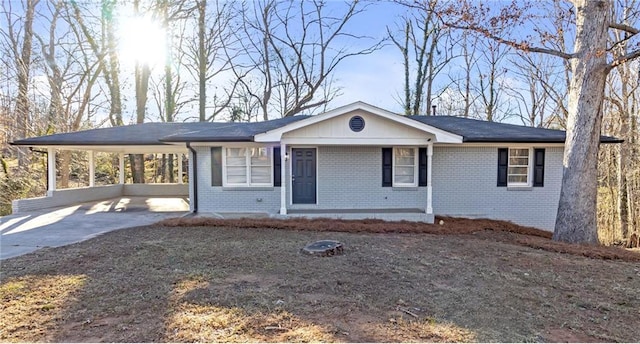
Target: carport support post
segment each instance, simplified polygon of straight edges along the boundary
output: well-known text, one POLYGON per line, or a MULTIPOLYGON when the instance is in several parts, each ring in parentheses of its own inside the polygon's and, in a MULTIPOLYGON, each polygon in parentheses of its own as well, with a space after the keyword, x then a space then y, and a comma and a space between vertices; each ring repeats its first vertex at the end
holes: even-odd
POLYGON ((89 187, 94 187, 95 185, 95 161, 94 156, 95 158, 95 152, 91 150, 88 152, 89 156, 89 187))
POLYGON ((125 166, 124 153, 120 153, 119 156, 119 184, 124 184, 125 182, 125 174, 126 176, 125 170, 125 166))
POLYGON ((427 147, 427 199, 426 214, 433 214, 432 201, 432 165, 433 147, 433 143, 430 142, 427 147))
POLYGON ((48 171, 48 191, 51 192, 56 190, 56 150, 53 148, 48 148, 47 161, 48 171))
POLYGON ((182 153, 178 153, 177 155, 178 165, 178 184, 183 184, 183 155, 182 153))
POLYGON ((287 183, 286 172, 286 163, 287 165, 286 156, 287 158, 286 144, 281 143, 280 147, 281 163, 281 185, 280 189, 281 193, 281 202, 280 215, 287 215, 286 202, 286 187, 287 183))

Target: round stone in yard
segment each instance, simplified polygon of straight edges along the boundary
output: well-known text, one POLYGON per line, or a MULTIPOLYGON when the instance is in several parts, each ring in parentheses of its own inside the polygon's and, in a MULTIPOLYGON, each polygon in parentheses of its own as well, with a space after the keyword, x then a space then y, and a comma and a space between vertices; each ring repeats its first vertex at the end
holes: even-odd
POLYGON ((302 250, 302 252, 312 255, 325 256, 329 256, 338 255, 343 253, 343 245, 341 242, 333 240, 320 240, 307 245, 302 250))

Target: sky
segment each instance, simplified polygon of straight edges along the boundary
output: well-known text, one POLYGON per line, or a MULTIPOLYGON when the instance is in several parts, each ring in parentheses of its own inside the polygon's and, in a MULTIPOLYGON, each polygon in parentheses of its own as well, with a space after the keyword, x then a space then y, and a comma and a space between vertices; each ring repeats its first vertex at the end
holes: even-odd
MULTIPOLYGON (((402 62, 402 56, 398 48, 388 42, 381 49, 369 55, 363 56, 356 56, 348 60, 338 68, 336 75, 339 84, 342 88, 342 95, 331 104, 336 107, 358 101, 362 101, 395 112, 402 112, 402 107, 397 99, 404 86, 403 81, 404 72, 402 62)), ((406 10, 397 5, 393 5, 386 1, 380 1, 369 6, 366 13, 362 13, 359 17, 356 17, 351 27, 355 32, 360 32, 379 40, 387 36, 387 26, 393 29, 397 20, 406 10)))
MULTIPOLYGON (((333 77, 336 86, 340 88, 339 96, 328 105, 329 109, 358 101, 362 101, 398 113, 404 112, 399 100, 404 86, 404 74, 401 52, 388 40, 380 49, 368 55, 356 56, 343 60, 334 72, 333 77)), ((149 30, 154 24, 138 27, 126 19, 131 16, 132 6, 125 0, 119 7, 121 46, 121 79, 124 86, 123 93, 124 117, 126 123, 133 123, 135 119, 135 97, 133 93, 133 73, 134 59, 136 55, 145 55, 145 59, 156 58, 156 65, 153 69, 153 77, 159 79, 163 72, 163 34, 149 30), (161 46, 159 50, 153 47, 154 40, 161 46)), ((383 39, 387 37, 387 28, 396 29, 396 23, 410 10, 388 0, 372 0, 366 3, 367 9, 353 18, 347 25, 345 31, 360 36, 366 36, 372 39, 345 42, 356 49, 383 39)), ((443 73, 435 90, 439 91, 445 86, 449 79, 448 73, 454 74, 459 72, 461 66, 455 61, 443 73)), ((197 118, 197 102, 183 108, 175 120, 192 120, 197 118)), ((150 89, 147 107, 147 121, 157 121, 161 119, 150 89)), ((343 13, 345 6, 342 0, 327 0, 329 11, 333 10, 337 13, 343 13)), ((40 94, 47 94, 46 75, 36 75, 33 80, 39 84, 40 94)), ((106 116, 109 110, 105 108, 95 119, 106 116)), ((217 80, 219 86, 225 80, 217 80)), ((516 81, 506 80, 513 85, 516 81)), ((46 19, 41 26, 46 27, 46 19)), ((211 90, 207 95, 211 99, 211 90)), ((274 114, 274 118, 280 115, 274 114)))
MULTIPOLYGON (((398 95, 403 87, 403 67, 400 53, 396 47, 387 43, 379 50, 369 55, 351 57, 342 61, 333 74, 336 85, 341 88, 340 95, 331 102, 328 108, 334 108, 355 102, 361 101, 396 112, 402 112, 402 107, 398 101, 398 95)), ((358 35, 371 37, 358 43, 363 47, 383 39, 387 36, 387 26, 393 27, 395 22, 407 9, 387 1, 373 1, 367 5, 366 11, 355 16, 348 24, 347 31, 358 35)), ((148 44, 148 40, 144 40, 140 47, 138 36, 129 34, 134 31, 130 21, 122 20, 123 24, 121 30, 123 39, 121 43, 122 50, 126 52, 124 56, 123 66, 125 70, 130 69, 133 64, 133 55, 138 54, 149 55, 149 51, 157 51, 155 56, 163 56, 161 52, 148 44), (140 51, 132 54, 132 50, 140 51)), ((180 118, 192 118, 197 117, 197 103, 192 106, 184 108, 180 118)), ((344 1, 328 0, 329 11, 333 5, 336 12, 342 13, 344 9, 344 1)), ((158 60, 159 64, 154 68, 154 72, 162 73, 162 60, 158 60)), ((141 36, 153 36, 153 30, 141 36)), ((133 109, 133 105, 126 108, 133 109)), ((133 118, 132 112, 129 116, 133 118)))

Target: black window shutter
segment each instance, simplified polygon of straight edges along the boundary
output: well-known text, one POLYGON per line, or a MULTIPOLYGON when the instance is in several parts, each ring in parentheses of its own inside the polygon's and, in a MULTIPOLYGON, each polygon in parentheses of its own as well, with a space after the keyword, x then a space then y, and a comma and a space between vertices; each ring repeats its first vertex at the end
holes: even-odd
POLYGON ((391 187, 393 183, 392 180, 392 170, 393 166, 392 162, 393 158, 392 153, 392 148, 382 148, 382 187, 391 187))
POLYGON ((274 147, 273 150, 273 170, 274 186, 276 187, 280 187, 281 185, 281 148, 279 147, 274 147))
POLYGON ((211 147, 211 176, 212 186, 222 186, 222 147, 211 147))
POLYGON ((497 185, 498 187, 502 187, 507 186, 507 181, 508 159, 508 148, 498 148, 498 162, 497 185))
POLYGON ((534 176, 533 187, 544 187, 544 176, 545 154, 545 149, 534 149, 534 176))
POLYGON ((419 186, 427 186, 427 148, 419 148, 419 153, 418 151, 419 157, 419 186))

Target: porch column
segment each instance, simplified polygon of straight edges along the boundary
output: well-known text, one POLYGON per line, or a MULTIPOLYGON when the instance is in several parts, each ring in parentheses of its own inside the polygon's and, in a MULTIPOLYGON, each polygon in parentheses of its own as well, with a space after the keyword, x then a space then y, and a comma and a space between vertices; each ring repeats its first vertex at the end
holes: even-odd
POLYGON ((56 189, 56 150, 53 148, 48 148, 47 153, 48 151, 47 157, 48 187, 48 191, 55 191, 56 189))
POLYGON ((432 203, 432 163, 433 147, 433 143, 429 142, 427 148, 427 199, 426 214, 433 214, 432 203))
POLYGON ((286 158, 287 154, 286 148, 286 144, 281 143, 280 147, 281 163, 281 189, 280 187, 281 195, 281 200, 280 215, 287 215, 286 200, 286 187, 287 183, 286 172, 286 165, 287 163, 286 158))
POLYGON ((89 187, 91 187, 95 186, 95 162, 94 155, 95 155, 94 151, 90 150, 88 153, 89 165, 89 187))
POLYGON ((183 184, 183 177, 182 173, 183 169, 183 154, 181 153, 179 153, 175 156, 177 156, 178 164, 178 184, 183 184))
POLYGON ((125 166, 124 153, 120 153, 119 156, 119 184, 124 184, 125 182, 125 174, 126 176, 125 170, 125 166))

